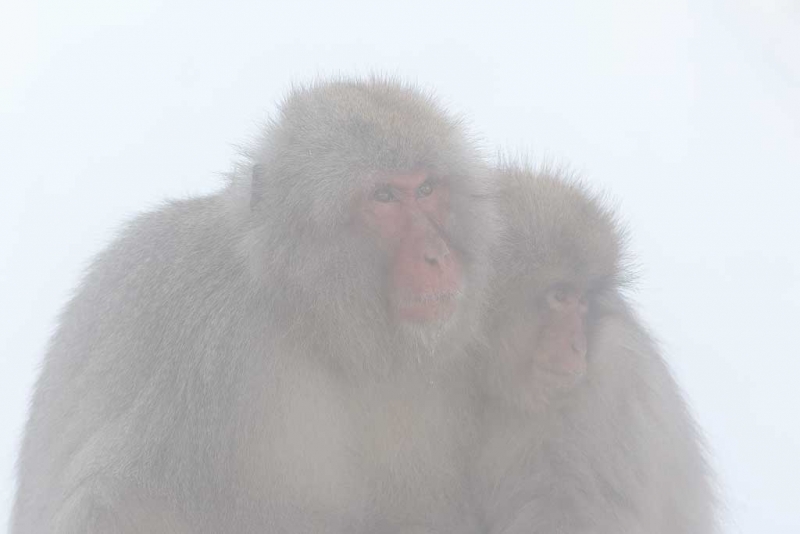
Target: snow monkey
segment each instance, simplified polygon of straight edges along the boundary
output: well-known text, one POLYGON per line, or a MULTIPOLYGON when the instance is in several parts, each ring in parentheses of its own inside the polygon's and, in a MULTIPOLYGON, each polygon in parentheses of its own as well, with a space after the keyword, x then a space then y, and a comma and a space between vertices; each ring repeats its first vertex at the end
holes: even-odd
POLYGON ((61 316, 37 384, 19 461, 18 489, 11 530, 15 534, 162 533, 286 533, 435 531, 471 533, 475 528, 468 501, 469 453, 474 444, 476 416, 468 407, 467 342, 479 328, 491 264, 491 248, 500 229, 492 176, 463 122, 445 112, 429 94, 390 79, 369 78, 321 82, 290 91, 278 113, 217 194, 170 202, 135 219, 94 262, 61 316))
POLYGON ((623 235, 613 213, 581 184, 556 173, 509 165, 498 170, 502 190, 500 206, 507 224, 502 249, 498 252, 488 331, 488 345, 484 350, 482 443, 476 464, 477 497, 490 533, 703 534, 715 532, 714 498, 698 432, 663 357, 626 300, 623 290, 630 277, 626 273, 623 235))

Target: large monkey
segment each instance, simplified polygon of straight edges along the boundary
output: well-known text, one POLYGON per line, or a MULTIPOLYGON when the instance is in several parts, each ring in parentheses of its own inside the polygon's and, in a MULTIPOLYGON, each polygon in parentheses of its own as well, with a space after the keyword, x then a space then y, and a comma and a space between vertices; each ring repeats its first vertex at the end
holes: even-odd
POLYGON ((464 343, 477 328, 489 269, 489 248, 498 229, 490 176, 460 122, 444 113, 428 95, 389 80, 335 81, 294 90, 281 105, 280 113, 223 190, 210 196, 172 202, 133 221, 115 242, 97 258, 60 319, 38 382, 19 462, 19 485, 12 526, 13 534, 208 532, 213 533, 390 532, 428 528, 442 532, 469 532, 474 526, 464 506, 468 453, 475 425, 466 402, 464 343))
POLYGON ((698 433, 664 360, 621 293, 628 278, 624 267, 623 237, 612 213, 578 183, 551 172, 533 172, 523 167, 506 166, 499 171, 503 191, 500 204, 508 222, 503 248, 498 252, 498 267, 482 378, 485 440, 476 463, 478 497, 490 533, 706 534, 714 531, 714 499, 698 433))

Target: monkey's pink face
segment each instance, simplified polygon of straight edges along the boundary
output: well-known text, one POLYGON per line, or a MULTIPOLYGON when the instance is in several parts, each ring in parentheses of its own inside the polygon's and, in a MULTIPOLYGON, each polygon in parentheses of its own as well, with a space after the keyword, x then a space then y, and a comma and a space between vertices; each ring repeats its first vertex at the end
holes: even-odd
POLYGON ((396 317, 402 320, 421 323, 447 319, 454 313, 463 282, 461 261, 449 246, 442 229, 449 214, 449 192, 445 183, 424 172, 392 176, 378 182, 362 201, 362 211, 366 224, 377 236, 390 257, 389 288, 389 299, 396 317))
POLYGON ((565 385, 575 382, 583 376, 586 371, 587 361, 587 331, 586 319, 589 303, 584 292, 569 286, 556 286, 547 292, 545 299, 545 310, 535 352, 535 366, 553 375, 559 380, 563 380, 565 385))

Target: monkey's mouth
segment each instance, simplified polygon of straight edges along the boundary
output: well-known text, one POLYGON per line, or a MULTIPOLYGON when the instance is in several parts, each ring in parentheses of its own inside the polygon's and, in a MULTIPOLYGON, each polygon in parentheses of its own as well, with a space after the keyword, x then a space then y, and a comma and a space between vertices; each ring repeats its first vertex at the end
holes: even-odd
POLYGON ((453 314, 463 293, 459 291, 433 291, 424 293, 412 294, 407 293, 395 299, 394 303, 397 314, 401 319, 416 322, 425 322, 448 319, 453 314))
POLYGON ((586 377, 586 371, 584 370, 570 372, 561 370, 556 370, 550 367, 534 363, 533 370, 537 387, 543 388, 552 393, 565 392, 570 391, 582 383, 586 377))

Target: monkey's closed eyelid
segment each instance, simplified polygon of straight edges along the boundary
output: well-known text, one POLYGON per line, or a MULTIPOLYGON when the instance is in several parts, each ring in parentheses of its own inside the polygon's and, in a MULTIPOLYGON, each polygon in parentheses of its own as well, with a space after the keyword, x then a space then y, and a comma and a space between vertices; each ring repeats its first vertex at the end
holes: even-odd
POLYGON ((545 298, 549 301, 554 301, 558 303, 562 303, 566 301, 570 294, 574 292, 573 288, 572 288, 567 284, 561 283, 557 283, 550 287, 545 294, 545 298))
POLYGON ((559 302, 565 302, 568 297, 568 290, 564 287, 557 287, 550 290, 549 296, 559 302))

